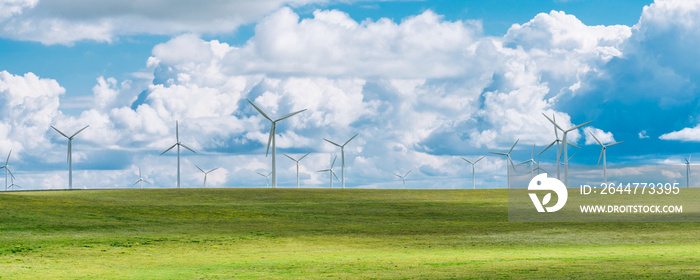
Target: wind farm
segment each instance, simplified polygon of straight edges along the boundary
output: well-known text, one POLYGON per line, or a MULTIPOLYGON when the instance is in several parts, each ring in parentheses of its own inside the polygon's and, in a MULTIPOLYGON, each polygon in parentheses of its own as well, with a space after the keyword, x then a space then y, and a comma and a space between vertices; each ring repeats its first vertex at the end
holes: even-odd
POLYGON ((324 138, 325 141, 332 144, 333 145, 339 147, 341 150, 341 182, 343 190, 345 187, 345 151, 344 149, 346 145, 356 137, 360 134, 358 133, 353 136, 345 142, 342 145, 332 141, 324 138))

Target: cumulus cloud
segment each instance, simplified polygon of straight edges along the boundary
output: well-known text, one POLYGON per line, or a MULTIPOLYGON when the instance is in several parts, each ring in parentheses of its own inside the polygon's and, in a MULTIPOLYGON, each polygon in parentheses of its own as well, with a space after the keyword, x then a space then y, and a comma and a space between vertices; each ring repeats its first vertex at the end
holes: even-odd
POLYGON ((28 0, 1 0, 0 5, 0 36, 19 40, 36 41, 45 44, 71 44, 77 41, 88 40, 110 42, 122 35, 155 34, 162 35, 172 35, 187 32, 210 33, 225 33, 235 31, 240 25, 252 22, 285 5, 299 6, 318 1, 312 0, 289 0, 233 1, 220 0, 203 2, 150 0, 144 1, 112 1, 102 0, 90 1, 56 0, 50 1, 28 0))
POLYGON ((583 129, 585 136, 585 145, 591 145, 596 144, 597 146, 599 141, 603 144, 607 144, 616 142, 613 136, 613 132, 606 132, 600 129, 596 128, 592 126, 590 126, 583 129), (594 134, 595 138, 592 136, 594 134), (596 141, 596 137, 597 139, 598 141, 596 141))

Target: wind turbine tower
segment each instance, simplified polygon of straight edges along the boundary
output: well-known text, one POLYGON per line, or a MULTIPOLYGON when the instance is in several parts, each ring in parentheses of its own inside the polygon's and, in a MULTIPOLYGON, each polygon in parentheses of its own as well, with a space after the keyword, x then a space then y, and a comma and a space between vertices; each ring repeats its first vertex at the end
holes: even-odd
POLYGON ((402 179, 403 183, 403 187, 405 190, 406 186, 405 179, 407 175, 412 171, 410 170, 405 174, 403 176, 398 174, 399 173, 395 173, 394 175, 402 179))
POLYGON ((297 188, 299 188, 299 181, 300 183, 299 176, 299 162, 304 158, 310 154, 311 153, 308 153, 306 154, 297 160, 286 154, 284 154, 285 156, 294 161, 295 161, 296 165, 297 185, 297 188))
POLYGON ((606 166, 606 149, 611 146, 623 143, 623 141, 617 142, 610 144, 602 144, 602 142, 591 132, 589 132, 591 136, 593 136, 596 141, 596 142, 602 146, 601 152, 597 165, 601 164, 600 163, 601 158, 603 159, 604 183, 607 183, 606 166))
POLYGON ((344 190, 345 186, 344 170, 345 166, 345 157, 344 148, 349 142, 355 138, 359 134, 356 134, 348 140, 343 144, 341 145, 329 140, 324 138, 324 140, 336 146, 341 148, 341 177, 342 187, 344 190))
POLYGON ((179 124, 177 120, 176 123, 176 143, 174 144, 169 148, 160 154, 161 156, 170 150, 177 146, 177 188, 180 188, 180 147, 182 147, 194 153, 196 153, 195 151, 183 144, 179 141, 179 124))
POLYGON ((687 188, 691 187, 690 186, 689 182, 690 166, 690 160, 692 155, 689 155, 688 158, 684 158, 686 166, 686 176, 687 188))
POLYGON ((515 170, 515 166, 510 156, 510 154, 519 140, 518 138, 513 145, 507 153, 490 152, 490 153, 498 155, 503 155, 507 157, 506 161, 507 175, 507 187, 509 190, 510 186, 510 168, 508 168, 508 163, 509 161, 512 167, 514 171, 515 170))
POLYGON ((268 141, 266 156, 266 158, 270 150, 270 146, 272 146, 272 172, 271 170, 272 178, 272 186, 274 189, 277 185, 276 176, 276 149, 275 142, 276 124, 280 121, 307 110, 305 109, 296 112, 290 113, 279 118, 274 120, 266 114, 252 102, 250 100, 246 99, 260 114, 271 122, 271 127, 269 136, 268 141))
POLYGON ((467 162, 471 164, 472 168, 473 185, 473 189, 475 189, 475 164, 484 158, 484 156, 482 156, 482 157, 473 162, 472 162, 468 160, 463 157, 460 158, 467 162))
POLYGON ((75 136, 90 126, 88 125, 87 125, 70 136, 68 136, 64 133, 56 128, 57 127, 51 126, 51 127, 60 134, 68 139, 68 148, 67 159, 69 166, 69 190, 72 189, 72 141, 75 136))
MULTIPOLYGON (((562 146, 564 161, 565 169, 564 167, 565 174, 564 179, 564 183, 567 187, 568 185, 568 163, 567 144, 568 146, 567 138, 567 134, 572 131, 577 129, 588 124, 592 123, 592 121, 587 122, 579 125, 574 126, 566 130, 562 128, 555 122, 546 115, 543 112, 543 116, 552 123, 555 127, 563 132, 562 142, 562 146)), ((558 164, 559 162, 559 158, 557 162, 558 164)))

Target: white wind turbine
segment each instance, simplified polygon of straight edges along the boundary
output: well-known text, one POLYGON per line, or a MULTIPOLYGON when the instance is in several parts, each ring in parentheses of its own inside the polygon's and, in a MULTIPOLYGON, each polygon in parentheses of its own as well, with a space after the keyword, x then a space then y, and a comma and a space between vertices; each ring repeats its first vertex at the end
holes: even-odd
POLYGON ((8 188, 10 189, 21 188, 21 186, 15 184, 14 181, 14 176, 12 176, 11 179, 11 184, 8 188))
POLYGON ((170 150, 177 146, 177 188, 180 188, 180 147, 182 147, 194 153, 196 153, 195 151, 183 144, 179 141, 179 123, 180 122, 176 121, 176 143, 174 144, 170 147, 160 154, 161 156, 170 150))
POLYGON ((537 168, 541 169, 541 168, 538 162, 535 161, 534 158, 535 144, 533 144, 532 155, 531 153, 531 158, 525 161, 518 164, 519 165, 525 164, 529 162, 530 163, 531 171, 531 178, 534 178, 534 169, 535 171, 534 165, 537 165, 537 168))
POLYGON ((602 144, 602 142, 591 132, 589 132, 594 138, 598 144, 599 144, 603 147, 602 148, 597 165, 601 164, 600 163, 601 157, 603 160, 603 164, 604 164, 603 168, 604 174, 604 183, 607 183, 606 166, 606 149, 611 146, 623 143, 623 141, 617 142, 610 144, 602 144))
POLYGON ((203 169, 196 165, 195 165, 204 175, 203 187, 206 188, 206 182, 208 174, 218 169, 220 168, 218 167, 217 167, 208 171, 204 171, 203 169))
POLYGON ((510 156, 510 154, 519 140, 518 138, 513 145, 507 153, 490 152, 490 153, 498 155, 503 155, 507 157, 506 161, 507 175, 507 187, 509 190, 510 186, 510 168, 508 168, 508 162, 510 162, 513 169, 514 170, 515 170, 515 166, 510 156))
POLYGON ((345 166, 345 158, 344 147, 352 140, 357 136, 360 135, 358 134, 360 133, 356 134, 348 140, 343 144, 341 145, 329 140, 325 138, 323 139, 326 141, 336 146, 341 148, 341 177, 342 187, 344 190, 345 186, 344 170, 345 166))
POLYGON ((460 158, 467 162, 471 164, 472 168, 473 185, 473 189, 475 189, 475 164, 485 157, 483 155, 482 157, 473 162, 472 162, 468 160, 463 157, 460 158))
POLYGON ((335 156, 331 164, 330 168, 322 170, 318 170, 317 172, 329 172, 330 182, 330 187, 332 190, 333 186, 333 177, 337 178, 335 179, 339 181, 340 181, 337 176, 333 170, 333 168, 334 164, 337 159, 337 156, 335 156))
MULTIPOLYGON (((10 149, 10 152, 9 152, 4 166, 0 166, 0 169, 4 168, 5 170, 5 191, 9 190, 8 189, 7 180, 7 175, 9 171, 12 181, 15 178, 10 169, 8 163, 9 165, 9 161, 10 157, 12 151, 10 149)), ((14 186, 14 183, 13 184, 14 186)))
POLYGON ((138 168, 139 172, 139 178, 136 182, 131 185, 131 187, 136 186, 134 185, 139 184, 141 189, 143 188, 142 185, 143 182, 145 182, 149 184, 153 184, 150 182, 145 180, 142 176, 141 170, 142 169, 138 168))
MULTIPOLYGON (((572 131, 577 129, 588 124, 592 123, 592 121, 589 121, 585 123, 578 125, 572 127, 566 130, 562 128, 555 122, 543 113, 542 115, 550 121, 555 127, 563 132, 562 143, 562 147, 564 160, 565 170, 564 182, 565 186, 568 186, 568 164, 567 143, 568 145, 567 138, 567 134, 572 131)), ((559 157, 557 161, 557 167, 559 164, 559 157)))
POLYGON ((269 174, 264 174, 259 172, 255 172, 261 176, 265 177, 266 178, 267 186, 268 187, 270 187, 270 183, 269 178, 272 173, 273 172, 267 173, 269 174))
POLYGON ((684 158, 686 166, 686 179, 687 183, 686 187, 690 187, 689 181, 690 167, 690 160, 692 155, 689 155, 688 158, 684 158))
POLYGON ((405 179, 407 175, 412 171, 410 170, 405 174, 403 176, 398 174, 399 173, 395 173, 394 175, 402 179, 403 183, 403 187, 405 190, 406 186, 405 179))
POLYGON ((299 162, 308 155, 311 153, 306 153, 306 154, 297 160, 286 154, 284 154, 285 156, 294 161, 295 161, 296 165, 297 183, 297 188, 299 188, 299 162))
POLYGON ((68 139, 68 150, 67 159, 69 166, 69 190, 72 189, 72 141, 75 136, 90 126, 88 125, 87 125, 70 136, 68 136, 64 133, 57 129, 56 127, 52 126, 50 126, 60 134, 68 139))
POLYGON ((280 121, 302 112, 307 110, 305 109, 296 112, 290 113, 279 118, 274 120, 266 114, 252 102, 250 100, 246 99, 260 114, 271 122, 271 127, 269 136, 266 154, 266 158, 270 150, 270 144, 272 147, 272 172, 271 170, 272 178, 272 186, 274 189, 277 185, 276 176, 276 149, 275 142, 276 124, 280 121))
MULTIPOLYGON (((539 153, 538 154, 538 160, 537 162, 539 167, 539 156, 551 147, 551 146, 556 144, 557 152, 557 179, 561 178, 560 177, 560 165, 559 163, 561 158, 561 154, 562 154, 560 145, 562 141, 558 136, 558 132, 556 124, 553 128, 555 135, 555 140, 547 146, 539 153)), ((566 143, 569 145, 580 149, 582 148, 572 143, 566 143)), ((554 114, 553 113, 552 120, 556 123, 556 119, 554 114)))

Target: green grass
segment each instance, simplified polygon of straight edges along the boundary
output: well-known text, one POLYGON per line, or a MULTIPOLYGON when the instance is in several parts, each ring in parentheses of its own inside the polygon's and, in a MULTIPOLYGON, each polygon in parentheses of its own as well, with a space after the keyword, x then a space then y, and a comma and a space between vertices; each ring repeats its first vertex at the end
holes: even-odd
POLYGON ((642 278, 657 279, 700 278, 700 223, 508 223, 507 218, 507 194, 505 190, 377 190, 267 189, 170 189, 152 190, 49 191, 0 193, 0 279, 135 279, 340 278, 432 278, 599 279, 642 278))

